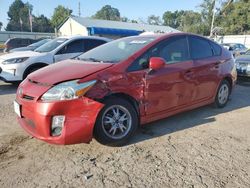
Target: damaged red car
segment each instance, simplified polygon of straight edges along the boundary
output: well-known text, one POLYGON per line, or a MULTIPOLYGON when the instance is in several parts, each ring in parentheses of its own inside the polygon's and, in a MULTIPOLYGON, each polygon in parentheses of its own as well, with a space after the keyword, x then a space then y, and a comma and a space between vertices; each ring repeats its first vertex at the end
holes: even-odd
POLYGON ((137 36, 119 39, 96 48, 74 59, 64 61, 41 69, 29 75, 19 86, 14 104, 15 110, 18 115, 18 121, 23 128, 34 137, 53 144, 66 144, 89 143, 93 137, 103 145, 124 145, 135 132, 138 126, 182 112, 213 103, 220 108, 225 106, 236 80, 236 72, 232 54, 216 43, 206 38, 186 33, 169 33, 171 34, 137 36))

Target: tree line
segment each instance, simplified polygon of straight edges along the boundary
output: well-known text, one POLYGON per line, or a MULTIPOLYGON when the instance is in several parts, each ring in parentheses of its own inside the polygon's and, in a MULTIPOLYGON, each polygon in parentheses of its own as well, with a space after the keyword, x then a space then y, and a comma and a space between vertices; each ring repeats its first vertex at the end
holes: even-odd
MULTIPOLYGON (((165 25, 186 32, 190 32, 209 36, 214 12, 214 26, 220 29, 221 34, 250 34, 250 0, 219 0, 215 8, 215 0, 204 0, 201 4, 196 7, 200 10, 198 11, 188 10, 166 11, 161 18, 160 16, 152 15, 148 16, 146 20, 141 19, 135 20, 130 20, 129 18, 121 16, 120 12, 117 8, 107 5, 103 7, 91 18, 100 19, 118 21, 136 23, 140 23, 156 25, 165 25)), ((30 26, 32 23, 32 28, 34 32, 53 32, 54 28, 58 28, 66 18, 72 14, 72 10, 64 7, 60 5, 54 9, 54 13, 50 19, 43 15, 34 16, 32 13, 33 6, 29 3, 25 3, 21 0, 16 0, 10 5, 8 13, 9 21, 5 29, 9 31, 30 31, 31 27, 30 26)), ((2 23, 0 21, 0 28, 2 27, 2 23)))

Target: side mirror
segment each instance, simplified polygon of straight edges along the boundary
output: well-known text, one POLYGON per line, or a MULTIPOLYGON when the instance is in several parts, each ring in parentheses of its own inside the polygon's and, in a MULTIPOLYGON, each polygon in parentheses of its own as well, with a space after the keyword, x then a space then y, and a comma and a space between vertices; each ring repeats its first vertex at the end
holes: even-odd
POLYGON ((166 62, 163 58, 157 57, 153 57, 151 58, 150 59, 149 66, 150 70, 154 70, 155 71, 160 69, 165 66, 166 62))

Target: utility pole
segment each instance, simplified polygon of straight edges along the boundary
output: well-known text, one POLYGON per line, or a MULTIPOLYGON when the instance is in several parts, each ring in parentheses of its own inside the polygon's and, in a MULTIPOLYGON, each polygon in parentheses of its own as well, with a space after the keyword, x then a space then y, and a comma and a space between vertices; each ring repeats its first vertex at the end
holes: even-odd
POLYGON ((214 20, 215 20, 216 6, 215 7, 216 3, 216 0, 213 0, 213 5, 212 3, 213 7, 213 10, 212 19, 210 33, 210 38, 213 34, 214 20))
POLYGON ((81 7, 80 2, 79 0, 78 7, 78 14, 80 18, 81 15, 81 7))
MULTIPOLYGON (((216 8, 215 4, 216 6, 216 0, 213 0, 213 12, 212 19, 211 23, 210 36, 211 37, 213 33, 214 24, 215 18, 216 8)), ((230 5, 235 1, 233 0, 228 0, 226 5, 224 7, 220 12, 220 14, 223 14, 225 11, 229 6, 230 5)))

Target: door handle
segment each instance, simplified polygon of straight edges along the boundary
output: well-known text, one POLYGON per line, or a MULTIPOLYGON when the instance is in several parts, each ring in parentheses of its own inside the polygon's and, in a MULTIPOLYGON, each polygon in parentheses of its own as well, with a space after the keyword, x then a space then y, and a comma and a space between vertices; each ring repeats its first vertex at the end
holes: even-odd
POLYGON ((191 71, 190 69, 186 71, 185 70, 184 75, 187 77, 192 77, 193 73, 194 73, 192 69, 191 71))
POLYGON ((186 72, 185 70, 185 75, 189 75, 193 74, 193 71, 191 70, 187 70, 186 72))
POLYGON ((220 64, 221 64, 221 62, 217 62, 214 64, 214 68, 217 69, 218 69, 220 64))

